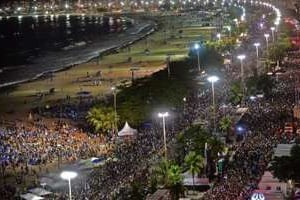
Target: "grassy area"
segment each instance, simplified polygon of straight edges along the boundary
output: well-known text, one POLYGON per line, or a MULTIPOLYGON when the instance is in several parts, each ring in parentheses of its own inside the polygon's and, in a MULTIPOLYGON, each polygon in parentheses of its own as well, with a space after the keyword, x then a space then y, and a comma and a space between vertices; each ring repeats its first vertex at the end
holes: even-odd
MULTIPOLYGON (((151 74, 165 67, 166 56, 170 53, 172 61, 177 60, 181 60, 188 55, 188 48, 191 43, 201 39, 210 39, 210 32, 201 27, 182 27, 174 21, 171 29, 165 33, 162 29, 149 36, 149 37, 134 44, 130 48, 125 48, 114 54, 104 56, 98 64, 96 60, 76 66, 68 70, 56 73, 53 78, 47 78, 19 85, 11 90, 0 94, 0 111, 3 115, 14 112, 14 117, 17 110, 20 114, 24 113, 34 106, 48 104, 60 99, 65 98, 67 94, 73 98, 77 96, 77 92, 84 91, 89 91, 94 96, 102 97, 106 94, 110 92, 110 87, 124 80, 131 80, 131 74, 130 68, 135 67, 140 69, 134 73, 136 77, 143 77, 151 74), (94 77, 101 70, 103 79, 102 84, 98 86, 94 85, 90 77, 94 77), (51 87, 56 89, 53 94, 46 95, 42 98, 37 97, 36 93, 48 93, 51 87), (149 50, 148 54, 145 53, 145 49, 149 50), (167 36, 167 43, 163 42, 167 36), (182 35, 179 34, 179 30, 182 30, 182 35), (132 61, 127 61, 130 56, 132 61)), ((168 20, 165 16, 161 21, 164 27, 168 20)))

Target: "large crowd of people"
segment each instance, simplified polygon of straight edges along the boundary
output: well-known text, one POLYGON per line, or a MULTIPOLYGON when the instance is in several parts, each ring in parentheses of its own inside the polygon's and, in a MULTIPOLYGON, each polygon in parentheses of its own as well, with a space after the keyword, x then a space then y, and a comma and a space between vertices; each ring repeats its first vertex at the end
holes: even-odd
POLYGON ((103 143, 100 138, 93 135, 86 135, 80 130, 66 124, 60 125, 47 126, 43 121, 37 121, 28 125, 16 124, 13 126, 0 128, 0 160, 2 173, 9 172, 28 171, 32 166, 39 165, 45 165, 53 162, 65 161, 72 161, 97 154, 105 153, 105 148, 99 144, 103 143))
MULTIPOLYGON (((233 199, 242 200, 249 199, 253 191, 256 187, 270 160, 274 146, 282 139, 286 139, 282 129, 287 119, 292 118, 292 105, 294 101, 294 84, 291 79, 283 76, 270 96, 253 100, 247 99, 245 103, 250 110, 240 119, 240 123, 247 124, 247 130, 240 134, 245 134, 244 140, 233 148, 234 152, 233 160, 227 165, 221 177, 205 195, 204 200, 229 200, 233 199)), ((71 126, 59 124, 50 126, 40 120, 34 122, 29 125, 19 124, 9 127, 1 127, 0 132, 0 161, 2 172, 20 170, 26 173, 29 165, 41 165, 50 163, 59 158, 72 161, 81 158, 103 154, 107 151, 98 144, 104 143, 100 138, 84 134, 79 130, 71 126)), ((163 145, 161 121, 153 121, 150 128, 140 128, 136 140, 116 145, 112 153, 113 160, 107 161, 103 167, 95 169, 91 172, 83 185, 75 180, 73 192, 74 199, 79 200, 99 199, 104 200, 113 198, 122 199, 123 189, 128 187, 130 183, 137 179, 147 179, 149 167, 160 153, 163 145)), ((174 138, 175 134, 187 128, 199 118, 209 121, 214 120, 210 117, 211 93, 211 88, 200 91, 192 91, 185 99, 183 111, 176 112, 172 124, 168 122, 167 133, 167 138, 174 138)), ((222 85, 216 85, 216 89, 219 93, 218 97, 217 121, 225 114, 221 108, 223 103, 228 101, 229 87, 230 83, 224 80, 222 85)), ((58 106, 46 111, 58 117, 62 116, 76 120, 80 114, 74 106, 69 105, 62 108, 58 106)), ((1 188, 0 193, 9 199, 14 192, 14 188, 1 188)), ((232 113, 233 109, 229 107, 226 111, 227 115, 232 113)), ((229 79, 235 80, 236 78, 229 75, 229 79)), ((57 199, 66 199, 63 195, 57 199)))
MULTIPOLYGON (((205 195, 205 199, 209 200, 220 199, 228 200, 231 199, 238 199, 242 200, 251 198, 252 193, 256 188, 272 156, 273 150, 279 140, 278 135, 284 136, 283 135, 282 127, 288 118, 281 118, 281 113, 286 111, 282 104, 271 104, 265 99, 263 100, 259 100, 251 105, 249 113, 245 114, 241 120, 243 124, 247 122, 248 128, 252 131, 241 144, 235 148, 235 152, 232 163, 230 162, 224 173, 224 175, 218 183, 205 195)), ((283 101, 288 99, 285 95, 277 98, 283 101)))
MULTIPOLYGON (((204 200, 215 200, 219 199, 226 200, 234 199, 241 200, 250 200, 253 192, 257 187, 261 177, 267 168, 268 165, 271 160, 274 148, 279 142, 289 143, 299 137, 294 133, 285 133, 283 128, 285 123, 288 121, 292 122, 294 120, 293 115, 293 108, 295 100, 295 80, 289 76, 291 74, 295 74, 295 71, 286 73, 278 78, 274 78, 275 86, 272 90, 271 94, 262 98, 248 99, 246 103, 249 110, 242 118, 239 123, 242 124, 246 124, 247 130, 243 130, 247 133, 240 145, 234 146, 234 154, 233 159, 226 167, 219 181, 217 181, 214 185, 204 196, 204 200)), ((261 30, 255 30, 253 35, 257 34, 261 30)), ((250 41, 249 44, 254 43, 250 41)))

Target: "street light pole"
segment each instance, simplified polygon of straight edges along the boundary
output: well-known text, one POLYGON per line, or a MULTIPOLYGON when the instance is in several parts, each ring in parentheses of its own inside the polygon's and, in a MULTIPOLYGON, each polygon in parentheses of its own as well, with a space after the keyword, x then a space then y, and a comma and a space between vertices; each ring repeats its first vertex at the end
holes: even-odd
POLYGON ((275 27, 271 27, 270 30, 271 28, 272 36, 272 41, 274 44, 275 40, 275 34, 274 36, 275 27))
POLYGON ((71 179, 69 177, 68 181, 69 189, 69 199, 72 200, 72 196, 71 187, 71 179))
POLYGON ((274 23, 276 32, 278 32, 279 21, 275 21, 274 23))
POLYGON ((257 63, 256 61, 256 68, 258 74, 258 68, 259 54, 258 48, 260 45, 260 43, 254 43, 254 45, 256 49, 256 59, 257 63))
POLYGON ((194 48, 197 52, 197 57, 198 69, 199 73, 201 70, 200 61, 200 57, 199 52, 200 46, 197 42, 194 46, 194 48))
POLYGON ((116 94, 116 89, 117 88, 113 87, 111 89, 113 93, 114 97, 114 112, 115 114, 114 119, 115 123, 114 121, 115 127, 116 134, 118 132, 117 123, 117 101, 116 97, 117 93, 116 94))
POLYGON ((258 48, 260 45, 260 43, 254 43, 254 45, 256 48, 256 55, 257 61, 259 58, 259 53, 258 48))
POLYGON ((241 54, 240 56, 239 54, 237 58, 240 60, 241 70, 241 78, 242 82, 243 96, 244 98, 245 92, 245 88, 244 75, 244 71, 243 60, 247 57, 245 55, 241 54))
POLYGON ((57 157, 58 155, 58 170, 60 168, 61 156, 61 152, 60 154, 61 148, 61 144, 57 144, 57 148, 58 152, 57 157))
POLYGON ((222 41, 221 40, 221 34, 219 33, 217 34, 218 42, 222 41))
POLYGON ((212 86, 212 95, 213 111, 213 129, 215 134, 216 132, 216 113, 215 98, 214 83, 218 81, 220 79, 216 76, 211 76, 210 78, 209 76, 207 80, 210 82, 211 82, 212 86))
POLYGON ((270 35, 268 34, 264 34, 264 36, 266 40, 266 42, 267 54, 269 54, 269 46, 268 39, 270 35))
POLYGON ((168 73, 168 77, 170 77, 170 55, 167 55, 166 59, 167 69, 168 73))
POLYGON ((69 171, 65 171, 63 172, 62 172, 60 176, 61 176, 61 178, 68 181, 69 193, 69 200, 72 200, 71 183, 71 179, 75 179, 73 178, 77 177, 78 174, 75 172, 69 171))
POLYGON ((229 32, 229 37, 231 37, 231 26, 227 26, 227 28, 229 32))
POLYGON ((167 159, 167 148, 166 135, 165 120, 165 118, 169 116, 168 112, 164 112, 166 113, 158 113, 158 115, 161 119, 162 117, 163 125, 163 133, 164 143, 164 147, 165 159, 167 159))

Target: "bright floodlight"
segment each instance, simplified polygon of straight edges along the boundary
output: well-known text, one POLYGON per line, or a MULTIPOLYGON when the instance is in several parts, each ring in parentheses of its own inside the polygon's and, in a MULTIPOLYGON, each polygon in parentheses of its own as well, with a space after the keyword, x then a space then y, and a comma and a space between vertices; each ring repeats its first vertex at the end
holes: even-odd
POLYGON ((273 31, 275 30, 275 27, 272 27, 270 28, 272 32, 273 31))
POLYGON ((260 27, 262 30, 263 26, 263 23, 260 23, 260 27))
POLYGON ((61 176, 61 178, 66 180, 75 179, 73 178, 77 177, 78 174, 76 172, 68 171, 63 171, 60 176, 61 176))
POLYGON ((256 47, 259 47, 260 45, 260 43, 254 43, 255 48, 256 47))
POLYGON ((269 38, 270 35, 268 34, 264 34, 264 35, 265 38, 269 38))
POLYGON ((169 116, 168 112, 164 112, 166 113, 158 113, 158 117, 163 118, 164 117, 168 117, 169 116))
POLYGON ((195 44, 194 45, 194 49, 198 50, 200 47, 201 46, 197 43, 195 44))
POLYGON ((218 32, 217 36, 220 40, 221 37, 221 34, 219 33, 218 32))
POLYGON ((111 89, 113 92, 116 88, 115 87, 111 87, 111 89))
POLYGON ((246 56, 242 54, 243 55, 239 55, 236 57, 240 60, 244 60, 246 57, 246 56))
POLYGON ((250 96, 250 100, 254 101, 256 98, 255 96, 250 96))
POLYGON ((243 131, 244 129, 240 126, 238 126, 237 129, 239 132, 243 131))
POLYGON ((219 80, 219 77, 215 76, 211 76, 207 78, 208 81, 212 83, 213 83, 219 80))

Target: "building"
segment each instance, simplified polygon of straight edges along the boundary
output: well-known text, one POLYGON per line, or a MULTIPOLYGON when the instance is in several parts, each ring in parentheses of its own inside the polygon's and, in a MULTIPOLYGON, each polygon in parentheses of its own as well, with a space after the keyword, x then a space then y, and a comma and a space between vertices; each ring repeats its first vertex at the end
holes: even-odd
POLYGON ((268 191, 269 194, 272 194, 277 193, 275 194, 281 193, 281 195, 286 196, 288 192, 289 188, 288 184, 284 182, 279 181, 278 179, 274 177, 272 173, 269 171, 265 171, 264 175, 262 176, 261 180, 258 185, 259 190, 268 191))

